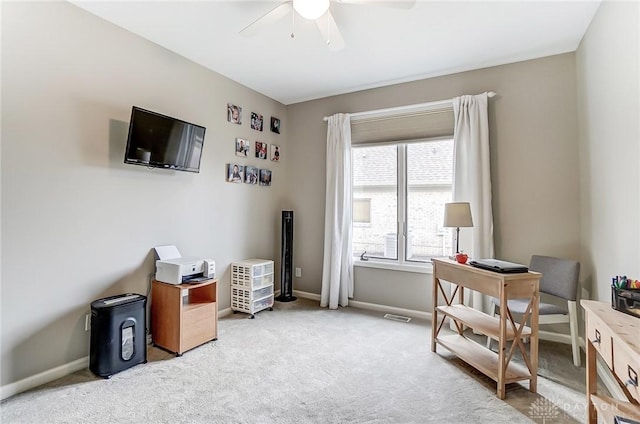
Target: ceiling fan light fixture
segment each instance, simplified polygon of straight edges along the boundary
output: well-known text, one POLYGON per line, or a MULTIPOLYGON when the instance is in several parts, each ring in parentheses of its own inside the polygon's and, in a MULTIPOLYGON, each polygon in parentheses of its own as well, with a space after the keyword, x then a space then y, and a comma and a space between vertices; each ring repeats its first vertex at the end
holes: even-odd
POLYGON ((306 19, 314 20, 318 18, 324 14, 329 8, 330 4, 330 0, 293 0, 293 6, 296 12, 306 19))

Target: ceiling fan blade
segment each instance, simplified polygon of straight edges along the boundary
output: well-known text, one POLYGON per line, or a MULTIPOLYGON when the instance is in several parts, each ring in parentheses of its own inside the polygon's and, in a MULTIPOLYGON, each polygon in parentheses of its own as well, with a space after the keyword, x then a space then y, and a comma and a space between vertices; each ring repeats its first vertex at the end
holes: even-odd
POLYGON ((337 51, 342 49, 346 46, 343 38, 332 15, 330 10, 328 10, 323 17, 316 19, 317 26, 330 51, 337 51))
POLYGON ((256 34, 292 12, 292 1, 285 1, 241 30, 239 33, 240 35, 250 37, 256 34))
POLYGON ((399 0, 395 1, 383 0, 334 0, 338 3, 371 6, 377 6, 395 8, 406 9, 410 9, 414 7, 416 0, 399 0))

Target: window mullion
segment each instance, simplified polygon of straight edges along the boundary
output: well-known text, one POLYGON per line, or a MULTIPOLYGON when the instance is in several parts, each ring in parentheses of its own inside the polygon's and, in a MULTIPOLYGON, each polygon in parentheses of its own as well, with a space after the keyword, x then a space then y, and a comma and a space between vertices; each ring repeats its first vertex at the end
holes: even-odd
POLYGON ((406 169, 407 165, 406 144, 402 143, 398 145, 398 173, 397 177, 398 185, 397 189, 398 203, 398 235, 397 233, 398 259, 398 263, 404 263, 406 259, 405 250, 406 252, 406 233, 407 229, 406 218, 407 214, 406 210, 407 194, 407 174, 406 169))

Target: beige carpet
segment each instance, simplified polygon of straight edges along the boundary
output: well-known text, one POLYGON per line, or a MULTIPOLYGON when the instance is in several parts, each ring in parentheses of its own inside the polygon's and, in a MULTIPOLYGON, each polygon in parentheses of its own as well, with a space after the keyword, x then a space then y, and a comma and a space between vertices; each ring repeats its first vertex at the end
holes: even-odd
MULTIPOLYGON (((495 397, 495 383, 474 371, 439 347, 437 355, 430 351, 430 322, 418 320, 404 323, 383 319, 382 314, 346 307, 335 311, 318 308, 316 301, 299 300, 292 303, 276 303, 274 311, 262 311, 252 320, 243 314, 229 316, 219 321, 219 339, 188 352, 178 358, 157 348, 149 348, 149 362, 117 374, 108 380, 97 378, 86 369, 49 384, 3 401, 0 405, 1 423, 385 423, 574 423, 572 416, 583 417, 585 395, 558 382, 539 378, 539 394, 533 394, 519 384, 510 385, 506 402, 495 397)), ((572 367, 570 350, 551 350, 553 366, 572 367)), ((545 350, 541 345, 541 363, 549 363, 545 350)), ((579 385, 580 369, 576 369, 574 386, 579 385)))

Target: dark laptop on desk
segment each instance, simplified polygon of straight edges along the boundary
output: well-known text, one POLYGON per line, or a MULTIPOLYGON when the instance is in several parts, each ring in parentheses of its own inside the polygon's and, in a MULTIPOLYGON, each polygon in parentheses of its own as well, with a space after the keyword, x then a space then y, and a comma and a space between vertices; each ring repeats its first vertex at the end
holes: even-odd
POLYGON ((479 259, 470 261, 469 264, 475 267, 496 272, 503 273, 523 273, 528 272, 528 267, 524 265, 509 262, 495 259, 479 259))

